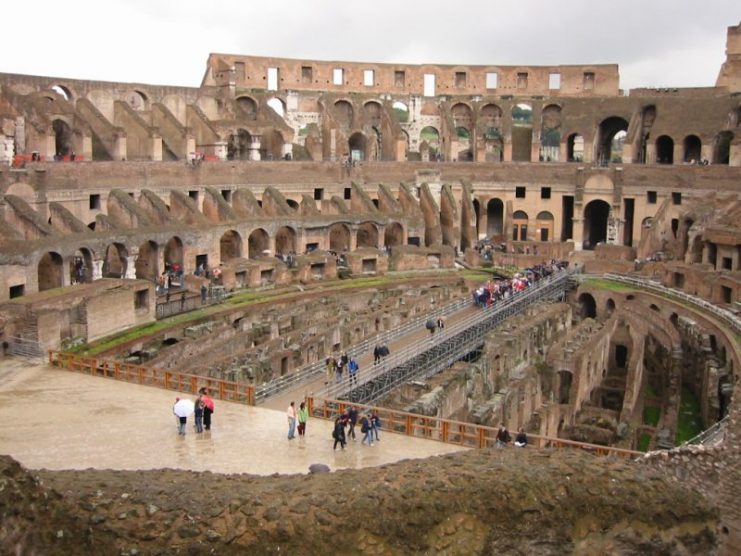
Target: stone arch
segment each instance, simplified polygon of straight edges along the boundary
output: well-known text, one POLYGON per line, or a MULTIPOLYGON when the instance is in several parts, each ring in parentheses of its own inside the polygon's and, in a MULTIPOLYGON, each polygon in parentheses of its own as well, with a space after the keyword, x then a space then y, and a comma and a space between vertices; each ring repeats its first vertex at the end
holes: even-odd
POLYGON ((17 182, 10 185, 3 195, 13 195, 21 198, 31 205, 37 202, 37 194, 32 185, 21 182, 17 182))
POLYGON ((234 259, 242 257, 242 238, 238 231, 232 230, 228 230, 220 237, 220 262, 224 263, 234 259))
POLYGON ((533 117, 532 106, 528 103, 516 103, 512 110, 512 161, 531 161, 532 141, 533 117))
POLYGON ((261 146, 261 158, 265 160, 281 160, 283 157, 283 152, 285 141, 281 132, 275 129, 272 129, 265 132, 262 137, 261 146))
POLYGON ((567 139, 567 162, 584 162, 584 137, 578 133, 571 133, 567 139))
POLYGON ((702 158, 702 143, 700 139, 697 135, 692 134, 685 137, 683 143, 683 160, 685 163, 700 162, 702 158))
POLYGON ((149 100, 146 94, 139 90, 133 90, 128 93, 126 97, 126 101, 133 110, 139 111, 143 111, 149 109, 149 100))
POLYGON ((329 249, 336 252, 349 251, 350 249, 350 242, 351 236, 349 228, 345 223, 334 223, 329 228, 329 249))
POLYGON ((384 244, 388 247, 400 246, 404 244, 404 231, 402 225, 397 222, 392 222, 386 226, 384 233, 384 244))
POLYGON ((547 211, 542 211, 537 214, 536 219, 535 240, 544 242, 551 241, 554 236, 554 218, 553 214, 547 211))
POLYGON ((351 159, 354 161, 360 161, 365 160, 367 152, 367 140, 365 135, 361 132, 355 132, 349 137, 348 143, 351 159))
POLYGON ((529 219, 528 215, 525 211, 520 210, 513 212, 513 230, 512 237, 513 241, 527 241, 528 237, 528 223, 529 219))
POLYGON ((165 245, 164 252, 164 261, 166 269, 170 269, 172 270, 175 265, 179 265, 181 270, 185 271, 183 263, 184 259, 184 252, 182 240, 178 236, 174 236, 169 239, 165 245))
POLYGON ((88 247, 79 247, 71 257, 69 267, 70 283, 87 283, 92 282, 93 276, 93 262, 94 258, 93 253, 88 247))
POLYGON ((139 246, 138 253, 135 263, 135 274, 137 279, 142 279, 156 282, 159 275, 158 260, 159 262, 159 245, 150 239, 139 246))
POLYGON ((382 107, 380 103, 374 100, 371 100, 366 102, 363 106, 363 110, 365 117, 366 121, 365 123, 373 127, 380 127, 382 119, 382 107))
POLYGON ((227 158, 230 160, 249 160, 250 146, 252 142, 252 136, 248 130, 239 127, 236 132, 230 135, 227 144, 227 158))
POLYGON ((407 123, 409 120, 409 113, 410 115, 408 104, 398 100, 393 102, 392 109, 396 118, 399 123, 407 123))
POLYGON ((593 296, 589 293, 586 292, 579 295, 578 299, 579 311, 579 315, 582 319, 587 318, 596 318, 597 315, 596 310, 596 302, 593 296))
POLYGON ((467 103, 459 102, 451 107, 451 114, 453 121, 453 127, 464 127, 471 130, 473 123, 473 113, 471 108, 467 103))
POLYGON ((377 226, 371 222, 364 222, 359 225, 357 231, 356 244, 358 248, 364 247, 377 248, 379 244, 378 237, 379 239, 379 234, 377 226))
POLYGON ((571 390, 573 378, 572 372, 568 370, 559 370, 557 374, 558 382, 557 390, 558 394, 558 403, 564 405, 569 404, 570 402, 571 390))
POLYGON ((612 162, 622 162, 622 145, 628 129, 628 123, 624 118, 617 116, 612 116, 605 119, 600 123, 596 139, 596 155, 595 160, 602 165, 606 165, 612 162))
POLYGON ((266 105, 271 109, 282 119, 284 119, 286 111, 286 105, 282 98, 275 96, 266 101, 266 105))
POLYGON ((54 84, 50 89, 56 93, 69 102, 73 102, 73 96, 71 90, 67 86, 60 84, 54 84))
POLYGON ((611 209, 609 203, 601 199, 597 199, 590 202, 585 206, 584 213, 583 249, 593 249, 597 244, 606 242, 607 238, 607 227, 611 209))
POLYGON ((266 230, 262 228, 258 228, 253 230, 248 237, 248 258, 253 259, 258 258, 265 254, 266 251, 269 251, 270 243, 269 236, 266 230))
POLYGON ((453 142, 453 151, 452 153, 454 161, 459 161, 466 162, 473 161, 473 156, 471 138, 471 133, 468 127, 459 126, 455 128, 455 132, 453 142))
POLYGON ((436 160, 440 154, 440 134, 438 129, 432 126, 427 126, 420 131, 420 153, 423 160, 436 160))
POLYGON ((502 200, 498 198, 493 198, 488 201, 486 210, 487 212, 487 238, 491 238, 495 236, 500 236, 504 234, 504 204, 502 200))
POLYGON ((339 100, 334 103, 333 110, 336 122, 343 128, 348 129, 352 126, 354 114, 353 107, 351 103, 345 100, 339 100))
POLYGON ((118 243, 112 243, 107 246, 102 267, 102 276, 109 278, 125 278, 127 269, 127 250, 124 244, 118 243))
POLYGON ((553 162, 559 161, 560 155, 562 112, 561 107, 555 104, 550 104, 543 109, 541 119, 541 136, 540 161, 553 162))
POLYGON ((257 118, 258 105, 255 99, 247 95, 243 95, 236 98, 236 103, 239 108, 242 112, 246 119, 251 120, 256 120, 257 118))
POLYGON ((297 211, 300 209, 300 203, 297 201, 293 199, 286 199, 287 204, 294 210, 297 211))
POLYGON ((277 230, 275 238, 275 246, 276 255, 286 255, 296 253, 296 245, 297 235, 295 229, 289 226, 282 226, 277 230))
POLYGON ((67 156, 74 150, 73 143, 73 131, 71 126, 64 120, 60 118, 55 118, 52 122, 52 126, 55 136, 55 154, 67 156))
POLYGON ((37 267, 38 291, 43 291, 63 286, 63 260, 61 255, 56 252, 47 252, 40 259, 37 267))
POLYGON ((669 135, 661 135, 656 140, 655 149, 656 147, 656 162, 659 164, 673 164, 674 148, 674 141, 669 135))
POLYGON ((712 164, 723 164, 728 165, 730 161, 730 146, 735 135, 730 131, 722 131, 716 135, 714 143, 712 164))
POLYGON ((482 107, 479 113, 479 121, 483 123, 483 127, 488 130, 492 128, 497 129, 501 129, 501 123, 503 112, 499 106, 493 103, 489 103, 482 107))
POLYGON ((606 313, 608 316, 612 314, 615 309, 616 305, 613 299, 612 298, 608 298, 605 305, 606 313))

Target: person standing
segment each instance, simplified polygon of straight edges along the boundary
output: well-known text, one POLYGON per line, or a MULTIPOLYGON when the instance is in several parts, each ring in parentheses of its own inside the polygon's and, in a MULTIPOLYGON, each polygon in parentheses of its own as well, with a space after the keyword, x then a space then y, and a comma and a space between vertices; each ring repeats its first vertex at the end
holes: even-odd
POLYGON ((298 411, 298 433, 300 437, 305 435, 307 420, 308 422, 308 410, 306 406, 305 402, 301 402, 298 411))
POLYGON ((200 395, 195 404, 195 425, 197 433, 202 433, 204 429, 203 430, 203 425, 204 405, 200 395))
POLYGON ((345 448, 346 441, 344 425, 342 417, 341 416, 336 418, 332 435, 335 440, 333 450, 336 450, 338 443, 341 445, 341 449, 344 450, 345 448))
POLYGON ((287 410, 288 430, 288 434, 287 438, 290 440, 295 437, 295 433, 297 418, 297 414, 294 401, 291 401, 289 406, 287 410))
POLYGON ((361 445, 362 444, 367 442, 369 446, 373 446, 372 437, 371 426, 370 421, 367 415, 363 414, 360 419, 361 427, 361 431, 364 435, 361 441, 361 445))
POLYGON ((204 406, 203 423, 205 430, 210 430, 212 421, 212 414, 214 413, 215 405, 213 399, 209 396, 207 387, 203 387, 200 391, 202 401, 204 406))

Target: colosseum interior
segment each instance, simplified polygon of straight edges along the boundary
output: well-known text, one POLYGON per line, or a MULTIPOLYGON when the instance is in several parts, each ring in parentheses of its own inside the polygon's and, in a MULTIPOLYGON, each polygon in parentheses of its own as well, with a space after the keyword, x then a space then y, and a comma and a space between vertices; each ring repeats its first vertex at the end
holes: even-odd
POLYGON ((741 360, 741 25, 728 27, 726 60, 713 87, 620 90, 617 65, 547 66, 452 66, 330 62, 211 54, 201 86, 193 88, 0 74, 0 335, 4 357, 69 352, 263 386, 458 300, 468 300, 478 284, 553 260, 568 261, 571 287, 562 298, 534 305, 488 332, 484 345, 435 375, 403 383, 372 402, 385 408, 496 427, 501 423, 537 435, 649 453, 639 461, 701 491, 720 512, 715 550, 741 550, 739 435, 738 380, 741 360), (708 428, 725 435, 711 446, 683 444, 708 428))

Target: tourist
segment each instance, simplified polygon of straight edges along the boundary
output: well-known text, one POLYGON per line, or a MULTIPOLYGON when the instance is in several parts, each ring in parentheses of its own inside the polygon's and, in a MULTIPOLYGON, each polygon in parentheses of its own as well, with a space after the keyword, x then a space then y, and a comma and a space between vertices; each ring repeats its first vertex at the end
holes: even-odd
POLYGON ((291 401, 289 406, 287 410, 288 430, 288 434, 287 438, 290 440, 294 438, 295 436, 296 423, 297 419, 297 414, 294 401, 291 401))
POLYGON ((345 411, 346 418, 346 422, 348 425, 348 437, 353 437, 351 438, 356 441, 355 428, 358 418, 358 412, 357 407, 351 406, 345 411))
POLYGON ((341 449, 344 450, 345 448, 346 441, 344 425, 342 417, 336 417, 334 427, 332 434, 333 439, 334 437, 334 443, 333 450, 337 450, 336 449, 338 442, 341 446, 341 449))
POLYGON ((339 384, 342 380, 343 371, 344 369, 344 364, 343 359, 341 356, 336 362, 336 375, 335 382, 339 384))
POLYGON ((430 337, 432 337, 433 336, 436 329, 436 323, 432 319, 428 319, 425 325, 425 326, 430 333, 430 337))
POLYGON ((205 430, 210 430, 212 422, 212 414, 214 413, 215 405, 213 399, 209 396, 207 388, 203 387, 200 391, 201 397, 204 407, 203 423, 205 430))
POLYGON ((500 425, 499 429, 496 436, 496 448, 502 448, 506 447, 507 443, 509 443, 511 439, 510 435, 507 429, 504 425, 500 425))
POLYGON ((351 385, 357 385, 357 375, 359 368, 357 361, 353 358, 350 358, 348 365, 349 381, 351 385))
POLYGON ((362 444, 367 442, 369 446, 373 445, 371 434, 371 425, 367 415, 363 414, 360 419, 361 427, 361 431, 364 435, 361 441, 361 445, 362 444))
POLYGON ((444 329, 445 325, 445 323, 443 318, 442 316, 437 318, 437 328, 442 331, 444 329))
POLYGON ((298 432, 299 436, 305 436, 306 426, 309 417, 307 408, 305 402, 301 402, 299 407, 298 414, 298 432))
POLYGON ((374 436, 376 441, 380 441, 378 432, 381 427, 381 421, 377 411, 375 410, 371 413, 371 418, 370 420, 372 428, 372 437, 374 436))
POLYGON ((373 353, 374 359, 374 365, 378 363, 381 359, 380 350, 379 344, 374 347, 373 353))
POLYGON ((519 447, 525 447, 528 443, 527 435, 526 434, 523 429, 524 428, 520 428, 517 434, 515 439, 514 446, 519 447))
POLYGON ((200 396, 199 396, 195 403, 195 425, 197 433, 202 433, 204 429, 203 428, 203 423, 204 405, 202 400, 200 396))

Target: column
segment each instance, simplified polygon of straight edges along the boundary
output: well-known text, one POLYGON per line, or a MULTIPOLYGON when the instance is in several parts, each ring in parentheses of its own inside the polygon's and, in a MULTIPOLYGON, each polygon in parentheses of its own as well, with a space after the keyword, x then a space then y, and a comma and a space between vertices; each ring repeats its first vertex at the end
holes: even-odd
POLYGON ((572 219, 572 233, 575 251, 581 251, 583 248, 583 219, 575 216, 572 219))
POLYGON ((261 135, 253 135, 250 142, 249 149, 249 160, 254 161, 260 161, 261 159, 260 153, 261 143, 261 135))
POLYGON ((98 280, 102 278, 102 267, 105 261, 101 260, 94 260, 92 264, 92 281, 98 280))
POLYGON ((127 263, 124 279, 136 279, 135 256, 128 256, 126 259, 127 263))

